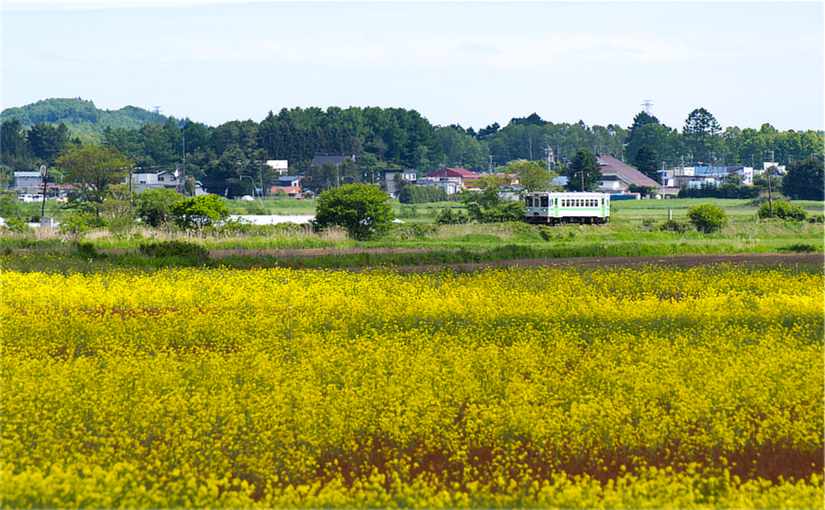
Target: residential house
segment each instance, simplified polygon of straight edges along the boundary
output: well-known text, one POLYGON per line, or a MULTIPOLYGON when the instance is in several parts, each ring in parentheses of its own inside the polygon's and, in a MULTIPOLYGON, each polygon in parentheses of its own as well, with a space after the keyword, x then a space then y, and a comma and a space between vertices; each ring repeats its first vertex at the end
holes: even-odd
POLYGON ((597 190, 601 192, 614 194, 629 193, 631 188, 649 188, 655 191, 660 188, 660 184, 641 172, 633 166, 629 165, 610 155, 598 155, 597 159, 602 176, 599 184, 597 190))
POLYGON ((270 194, 274 195, 277 194, 285 194, 293 198, 302 197, 301 176, 280 176, 270 189, 270 194))
POLYGON ((42 193, 43 189, 43 179, 39 171, 17 171, 13 173, 14 181, 13 190, 20 194, 42 193))
POLYGON ((267 160, 265 163, 273 172, 280 176, 288 174, 289 165, 288 164, 288 160, 267 160))
POLYGON ((385 192, 393 198, 397 198, 401 190, 402 185, 406 183, 415 183, 417 179, 417 173, 413 170, 387 169, 382 171, 382 176, 381 185, 385 192))
POLYGON ((434 186, 443 189, 447 195, 452 195, 458 193, 462 190, 461 179, 457 177, 424 177, 416 180, 415 185, 422 186, 434 186))
POLYGON ((428 173, 427 178, 437 178, 439 179, 446 178, 457 181, 460 189, 465 189, 476 188, 481 177, 481 174, 461 167, 447 167, 428 173))
MULTIPOLYGON (((132 192, 139 193, 149 189, 171 189, 179 192, 183 192, 185 182, 182 174, 177 169, 173 171, 147 172, 136 172, 131 174, 131 178, 132 192)), ((202 184, 198 181, 195 182, 195 194, 200 195, 205 194, 202 184)))

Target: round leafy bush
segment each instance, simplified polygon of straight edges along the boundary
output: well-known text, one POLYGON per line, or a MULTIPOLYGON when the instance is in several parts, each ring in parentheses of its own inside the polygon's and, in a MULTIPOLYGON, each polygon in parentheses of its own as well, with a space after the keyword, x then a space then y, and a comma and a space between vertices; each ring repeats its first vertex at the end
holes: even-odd
POLYGON ((727 222, 727 216, 723 209, 713 204, 702 204, 691 207, 688 211, 688 217, 690 221, 698 231, 705 233, 712 233, 721 230, 727 222))
POLYGON ((806 219, 807 215, 806 211, 798 205, 784 200, 777 200, 771 204, 766 202, 761 204, 758 213, 759 218, 771 218, 773 217, 785 220, 802 221, 806 219))
POLYGON ((435 220, 437 224, 464 224, 469 223, 470 219, 469 216, 460 210, 454 210, 451 208, 445 208, 440 211, 436 217, 435 220))
POLYGON ((174 205, 181 201, 184 197, 175 191, 170 189, 150 189, 139 194, 136 199, 137 205, 137 215, 148 225, 157 227, 170 221, 172 217, 172 209, 174 205))
POLYGON ((229 213, 227 206, 221 198, 216 195, 210 194, 187 198, 175 203, 171 208, 171 212, 175 222, 180 228, 187 230, 195 228, 199 229, 224 219, 228 217, 229 213))
POLYGON ((318 227, 323 228, 335 225, 345 228, 351 237, 360 240, 364 240, 377 237, 387 232, 391 226, 392 216, 392 210, 389 203, 389 196, 376 186, 364 184, 348 184, 340 187, 327 190, 319 195, 315 222, 318 227))
POLYGON ((673 220, 667 220, 658 228, 662 231, 680 233, 685 233, 690 229, 690 225, 686 222, 673 220))

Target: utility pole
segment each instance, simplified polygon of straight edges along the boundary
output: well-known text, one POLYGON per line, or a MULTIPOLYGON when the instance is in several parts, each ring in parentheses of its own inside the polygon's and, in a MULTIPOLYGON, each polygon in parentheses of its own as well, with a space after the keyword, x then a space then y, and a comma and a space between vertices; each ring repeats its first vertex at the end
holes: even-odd
POLYGON ((41 209, 41 213, 40 217, 41 227, 44 223, 45 205, 46 198, 47 188, 48 169, 45 165, 41 165, 39 170, 43 183, 42 198, 41 209))
POLYGON ((772 185, 771 170, 775 167, 771 166, 766 170, 767 177, 768 189, 769 216, 771 217, 773 216, 772 211, 772 185))
POLYGON ((646 114, 650 115, 651 113, 651 108, 653 104, 653 100, 647 99, 643 101, 641 105, 642 105, 646 114))
POLYGON ((491 153, 487 155, 489 160, 488 169, 491 174, 493 171, 493 156, 491 153))

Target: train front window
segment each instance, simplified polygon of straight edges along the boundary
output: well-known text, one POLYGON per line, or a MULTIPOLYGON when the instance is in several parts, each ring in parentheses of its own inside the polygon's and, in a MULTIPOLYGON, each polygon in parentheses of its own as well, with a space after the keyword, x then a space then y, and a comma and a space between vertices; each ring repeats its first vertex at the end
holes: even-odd
POLYGON ((547 196, 541 196, 540 199, 541 203, 540 207, 544 208, 548 207, 548 200, 549 200, 547 196))

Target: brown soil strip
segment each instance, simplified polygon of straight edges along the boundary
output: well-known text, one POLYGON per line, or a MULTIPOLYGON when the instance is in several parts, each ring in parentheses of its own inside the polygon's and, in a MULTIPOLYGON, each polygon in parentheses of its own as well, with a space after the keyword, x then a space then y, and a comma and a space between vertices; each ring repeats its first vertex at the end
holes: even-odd
MULTIPOLYGON (((487 268, 516 267, 577 267, 588 268, 611 267, 634 267, 650 265, 659 265, 679 267, 692 267, 724 263, 751 266, 814 266, 825 267, 825 259, 822 253, 794 253, 788 254, 766 253, 745 253, 741 254, 657 256, 619 257, 589 257, 499 260, 486 262, 433 265, 409 265, 392 267, 394 271, 411 273, 434 272, 450 269, 461 272, 475 271, 487 268)), ((359 268, 354 271, 370 268, 359 268)))

